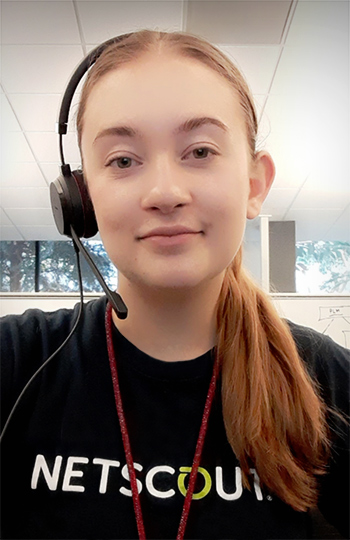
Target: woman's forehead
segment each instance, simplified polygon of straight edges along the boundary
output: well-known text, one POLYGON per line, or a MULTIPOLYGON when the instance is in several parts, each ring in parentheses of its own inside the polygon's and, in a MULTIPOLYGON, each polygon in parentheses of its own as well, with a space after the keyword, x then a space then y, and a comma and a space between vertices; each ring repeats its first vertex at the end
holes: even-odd
POLYGON ((147 118, 159 122, 164 119, 164 115, 176 118, 203 117, 207 116, 225 118, 224 122, 239 121, 244 122, 238 96, 235 90, 224 77, 198 60, 167 53, 157 54, 149 53, 104 75, 93 87, 87 101, 84 123, 104 124, 110 120, 118 121, 130 115, 134 118, 147 118))

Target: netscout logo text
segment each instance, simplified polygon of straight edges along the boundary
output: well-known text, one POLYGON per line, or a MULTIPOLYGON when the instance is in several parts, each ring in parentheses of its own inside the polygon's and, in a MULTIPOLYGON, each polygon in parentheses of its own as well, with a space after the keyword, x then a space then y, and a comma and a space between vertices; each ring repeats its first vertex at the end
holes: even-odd
MULTIPOLYGON (((58 490, 81 493, 85 491, 84 478, 93 470, 94 478, 98 478, 96 486, 100 494, 105 494, 109 489, 113 489, 111 479, 118 482, 118 488, 120 493, 125 496, 132 497, 127 466, 116 460, 97 458, 90 460, 86 457, 71 456, 64 460, 62 456, 57 456, 53 459, 46 459, 44 455, 38 454, 35 461, 30 485, 33 490, 43 486, 52 491, 58 490)), ((185 498, 187 492, 186 485, 191 468, 186 466, 176 469, 168 465, 160 465, 153 467, 147 471, 143 471, 143 466, 135 462, 135 470, 143 473, 143 483, 138 477, 137 482, 139 494, 144 488, 153 496, 161 499, 172 498, 178 490, 185 498)), ((212 474, 204 468, 200 467, 198 472, 200 488, 193 496, 194 500, 204 499, 214 488, 221 498, 228 501, 238 500, 242 495, 243 491, 241 469, 235 466, 234 486, 230 485, 230 490, 226 485, 222 467, 217 466, 212 474)), ((263 500, 263 495, 261 490, 258 476, 255 470, 251 469, 254 482, 254 490, 257 500, 263 500)))

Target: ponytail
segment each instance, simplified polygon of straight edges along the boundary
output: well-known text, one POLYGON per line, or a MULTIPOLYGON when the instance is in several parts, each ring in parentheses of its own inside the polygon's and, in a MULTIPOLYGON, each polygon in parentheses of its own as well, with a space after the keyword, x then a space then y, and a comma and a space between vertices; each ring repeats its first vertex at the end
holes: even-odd
POLYGON ((240 463, 245 487, 250 488, 249 469, 254 466, 263 486, 296 510, 305 511, 317 503, 317 476, 324 473, 328 452, 328 440, 324 405, 298 354, 293 338, 286 322, 281 319, 267 295, 257 287, 242 269, 242 249, 240 249, 233 262, 226 272, 218 303, 217 316, 217 351, 222 371, 222 401, 224 421, 228 440, 240 463))

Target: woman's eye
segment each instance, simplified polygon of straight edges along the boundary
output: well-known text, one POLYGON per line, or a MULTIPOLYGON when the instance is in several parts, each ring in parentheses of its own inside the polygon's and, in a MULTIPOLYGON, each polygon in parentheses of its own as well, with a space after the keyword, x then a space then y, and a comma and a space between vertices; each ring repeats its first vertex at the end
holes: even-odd
POLYGON ((216 152, 210 148, 208 147, 199 147, 192 150, 187 154, 184 157, 184 159, 188 159, 192 157, 197 160, 203 160, 211 156, 216 154, 216 152))
POLYGON ((125 169, 130 168, 135 161, 133 158, 125 156, 120 156, 122 157, 114 157, 108 161, 106 165, 107 167, 109 166, 116 167, 120 169, 125 169))
POLYGON ((197 148, 192 151, 195 158, 199 159, 204 158, 206 158, 210 152, 209 148, 204 147, 202 148, 197 148))

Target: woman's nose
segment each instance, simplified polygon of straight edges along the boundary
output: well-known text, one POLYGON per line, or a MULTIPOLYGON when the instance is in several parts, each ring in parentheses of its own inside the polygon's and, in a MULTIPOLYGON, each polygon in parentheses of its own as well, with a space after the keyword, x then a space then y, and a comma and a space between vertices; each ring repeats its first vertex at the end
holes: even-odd
POLYGON ((164 213, 170 213, 177 207, 183 206, 187 204, 191 201, 191 195, 188 183, 186 183, 185 174, 180 165, 175 162, 171 163, 168 159, 161 159, 153 166, 149 166, 147 173, 148 178, 145 181, 145 188, 144 195, 142 199, 142 207, 145 209, 157 209, 164 213))

